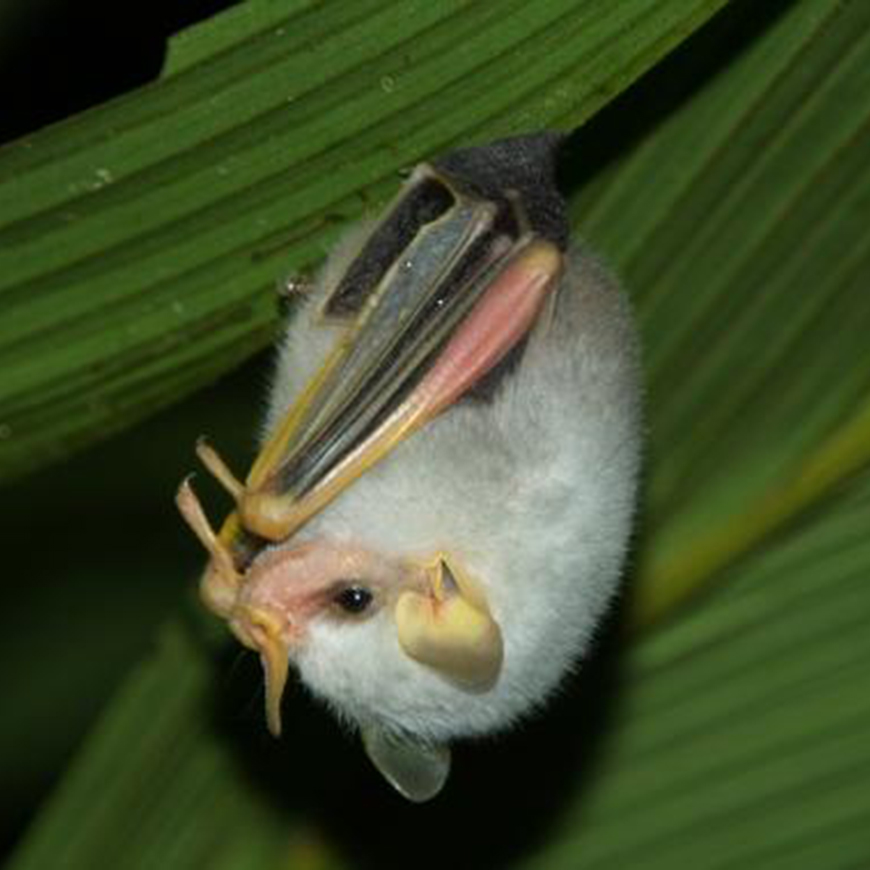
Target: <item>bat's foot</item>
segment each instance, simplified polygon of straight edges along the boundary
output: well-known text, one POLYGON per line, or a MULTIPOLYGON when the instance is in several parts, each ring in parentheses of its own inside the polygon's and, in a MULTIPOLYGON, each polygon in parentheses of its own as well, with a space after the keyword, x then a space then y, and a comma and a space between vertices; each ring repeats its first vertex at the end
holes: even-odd
POLYGON ((190 479, 186 478, 180 486, 176 496, 176 503, 181 515, 211 556, 212 561, 202 580, 201 589, 202 597, 209 609, 222 616, 226 616, 234 607, 238 590, 242 582, 242 578, 235 566, 231 552, 224 542, 215 534, 205 514, 201 504, 190 483, 190 479))

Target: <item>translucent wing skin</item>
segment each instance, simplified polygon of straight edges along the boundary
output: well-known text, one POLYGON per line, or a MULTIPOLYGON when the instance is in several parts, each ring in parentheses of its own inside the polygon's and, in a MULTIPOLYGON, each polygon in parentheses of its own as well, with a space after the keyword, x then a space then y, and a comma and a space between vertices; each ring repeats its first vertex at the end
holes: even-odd
MULTIPOLYGON (((542 134, 456 152, 415 170, 326 299, 322 315, 345 326, 343 335, 257 458, 244 484, 235 481, 211 448, 200 448, 200 457, 233 494, 238 507, 224 523, 216 545, 230 554, 221 558, 224 574, 230 561, 238 578, 265 544, 286 540, 358 477, 429 420, 481 383, 523 340, 551 289, 558 284, 567 234, 562 202, 551 183, 558 135, 542 134)), ((218 601, 208 603, 220 613, 218 601)))
POLYGON ((371 761, 380 772, 402 796, 413 802, 426 802, 440 792, 449 776, 451 761, 450 748, 442 745, 427 743, 405 736, 391 734, 374 726, 363 726, 362 731, 363 745, 371 761))

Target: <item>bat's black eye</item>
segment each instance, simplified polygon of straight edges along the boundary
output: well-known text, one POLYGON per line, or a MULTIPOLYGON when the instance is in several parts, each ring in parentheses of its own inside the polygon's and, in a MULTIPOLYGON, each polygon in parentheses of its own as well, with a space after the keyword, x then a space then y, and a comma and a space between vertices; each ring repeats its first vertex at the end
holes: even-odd
POLYGON ((357 615, 364 613, 373 601, 373 595, 368 589, 360 585, 349 585, 341 589, 334 597, 334 601, 346 612, 350 614, 357 615))

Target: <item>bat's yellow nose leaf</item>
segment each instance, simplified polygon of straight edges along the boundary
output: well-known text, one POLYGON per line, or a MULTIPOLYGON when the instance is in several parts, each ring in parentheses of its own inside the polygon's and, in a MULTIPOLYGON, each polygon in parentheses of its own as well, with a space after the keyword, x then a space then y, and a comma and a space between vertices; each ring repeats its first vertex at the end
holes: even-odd
POLYGON ((484 691, 492 687, 499 675, 503 658, 503 647, 500 629, 489 613, 472 604, 458 589, 442 601, 425 594, 407 591, 398 598, 395 614, 399 642, 403 650, 412 658, 432 668, 465 688, 477 691, 484 691))

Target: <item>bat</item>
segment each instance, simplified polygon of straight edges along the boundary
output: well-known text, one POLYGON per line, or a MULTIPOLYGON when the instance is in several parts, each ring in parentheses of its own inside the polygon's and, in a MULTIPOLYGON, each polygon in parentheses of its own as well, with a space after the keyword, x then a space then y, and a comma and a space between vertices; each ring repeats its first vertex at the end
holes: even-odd
POLYGON ((570 242, 565 206, 554 182, 560 135, 541 133, 455 151, 415 168, 381 218, 356 227, 333 251, 281 341, 260 452, 244 482, 236 478, 213 447, 200 440, 197 456, 236 503, 218 532, 213 530, 188 479, 176 495, 180 513, 211 555, 200 585, 203 601, 263 663, 267 727, 280 734, 282 693, 292 668, 311 692, 360 733, 366 753, 389 782, 410 801, 427 801, 440 791, 449 775, 451 742, 505 730, 539 709, 586 652, 598 623, 617 590, 631 529, 640 464, 642 415, 638 340, 626 298, 608 271, 584 246, 570 242))

